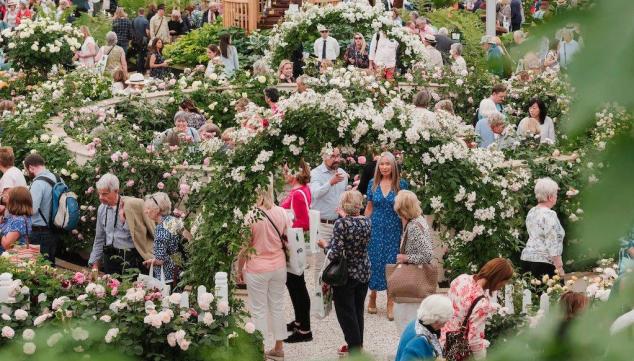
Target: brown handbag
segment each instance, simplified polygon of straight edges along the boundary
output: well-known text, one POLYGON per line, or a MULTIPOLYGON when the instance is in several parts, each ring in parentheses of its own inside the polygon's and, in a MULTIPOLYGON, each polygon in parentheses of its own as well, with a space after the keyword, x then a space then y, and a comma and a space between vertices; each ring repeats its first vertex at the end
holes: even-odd
MULTIPOLYGON (((433 264, 386 264, 386 275, 388 296, 395 298, 395 301, 401 303, 417 303, 428 296, 436 292, 438 283, 438 268, 433 264)), ((407 230, 402 237, 400 253, 404 254, 407 230)))

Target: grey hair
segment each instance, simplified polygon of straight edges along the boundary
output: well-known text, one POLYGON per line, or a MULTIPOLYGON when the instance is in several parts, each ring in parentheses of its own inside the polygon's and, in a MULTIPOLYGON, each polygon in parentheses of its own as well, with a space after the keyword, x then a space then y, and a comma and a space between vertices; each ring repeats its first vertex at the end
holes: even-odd
POLYGON ((416 25, 421 24, 425 24, 426 22, 424 18, 419 17, 419 18, 416 19, 415 22, 416 25))
POLYGON ((438 31, 437 33, 440 35, 445 35, 446 37, 449 33, 447 28, 443 27, 441 27, 438 31))
POLYGON ((187 112, 183 111, 177 111, 174 117, 174 123, 175 123, 179 120, 189 121, 189 116, 187 112))
POLYGON ((435 323, 440 323, 444 324, 452 318, 454 313, 452 301, 446 296, 437 294, 433 294, 425 298, 420 305, 417 312, 417 319, 425 325, 432 325, 435 323))
POLYGON ((108 46, 113 46, 117 44, 118 38, 116 33, 112 31, 111 31, 106 34, 106 41, 108 46))
POLYGON ((450 48, 450 51, 452 51, 458 55, 462 55, 463 49, 463 45, 459 43, 453 43, 450 48))
POLYGON ((487 115, 489 126, 492 127, 505 124, 505 122, 504 115, 501 113, 496 111, 491 113, 487 115))
POLYGON ((359 191, 355 190, 348 190, 343 193, 340 198, 339 203, 339 207, 348 215, 352 216, 359 215, 361 210, 363 206, 363 195, 359 191))
POLYGON ((421 107, 426 108, 429 104, 432 98, 431 93, 426 89, 424 89, 420 91, 414 96, 413 103, 416 107, 421 107))
POLYGON ((97 190, 98 190, 118 191, 120 188, 120 184, 119 180, 114 174, 110 173, 105 173, 107 174, 102 175, 97 182, 96 185, 97 190))
POLYGON ((162 192, 157 192, 145 197, 144 208, 153 209, 158 209, 161 215, 169 215, 171 211, 171 207, 172 205, 171 201, 169 197, 166 193, 162 192))
POLYGON ((546 178, 541 178, 536 181, 534 189, 535 195, 538 202, 543 202, 547 201, 549 197, 556 195, 559 188, 558 184, 549 177, 544 177, 546 178))

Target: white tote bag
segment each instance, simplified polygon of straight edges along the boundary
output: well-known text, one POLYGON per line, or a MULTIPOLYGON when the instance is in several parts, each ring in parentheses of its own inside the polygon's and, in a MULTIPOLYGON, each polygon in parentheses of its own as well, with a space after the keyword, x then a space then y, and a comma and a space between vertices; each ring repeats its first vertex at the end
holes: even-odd
POLYGON ((332 287, 322 281, 322 275, 324 270, 330 262, 330 261, 327 255, 319 272, 319 277, 318 282, 314 285, 314 289, 311 298, 311 315, 319 319, 322 319, 328 316, 332 309, 333 305, 333 296, 332 287))
POLYGON ((136 281, 143 283, 146 289, 151 289, 155 288, 161 291, 163 296, 169 296, 171 289, 170 285, 167 285, 165 281, 164 269, 162 265, 161 268, 160 279, 156 279, 153 275, 153 270, 154 266, 153 263, 150 267, 149 274, 147 275, 140 273, 136 281))
POLYGON ((304 239, 304 234, 302 228, 288 228, 287 233, 288 242, 287 246, 289 258, 287 262, 287 272, 291 273, 298 276, 303 274, 306 267, 306 245, 304 239))
MULTIPOLYGON (((302 195, 304 199, 308 209, 309 221, 309 240, 310 252, 314 254, 318 251, 317 241, 319 240, 320 211, 315 210, 311 210, 306 194, 302 191, 298 190, 302 195)), ((292 219, 294 219, 294 214, 292 211, 293 207, 291 198, 291 213, 293 213, 292 219)))

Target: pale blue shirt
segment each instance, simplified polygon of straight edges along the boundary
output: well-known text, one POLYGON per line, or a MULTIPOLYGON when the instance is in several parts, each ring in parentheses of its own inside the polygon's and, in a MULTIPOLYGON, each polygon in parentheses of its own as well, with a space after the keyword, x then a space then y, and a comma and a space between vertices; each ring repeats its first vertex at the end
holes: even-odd
POLYGON ((488 118, 481 118, 477 123, 475 128, 475 132, 479 137, 478 146, 481 148, 485 148, 495 142, 495 135, 491 129, 489 125, 488 118))
POLYGON ((128 225, 124 220, 120 219, 116 211, 117 207, 112 207, 101 204, 97 211, 96 229, 94 242, 89 261, 89 266, 102 259, 103 253, 104 246, 113 246, 118 249, 133 249, 135 248, 131 234, 128 225), (119 218, 115 225, 115 220, 119 218))
POLYGON ((311 178, 310 187, 312 198, 311 208, 320 212, 320 218, 327 220, 335 220, 339 217, 336 211, 339 205, 340 198, 347 188, 349 175, 343 169, 339 168, 338 171, 343 174, 344 178, 342 181, 334 185, 330 185, 330 180, 335 174, 335 170, 329 170, 323 162, 322 164, 311 171, 311 178))
POLYGON ((220 56, 221 61, 224 66, 224 71, 227 77, 233 76, 235 72, 239 69, 239 63, 238 54, 237 50, 235 46, 227 46, 227 53, 228 57, 220 56))
POLYGON ((56 178, 51 172, 45 169, 37 175, 35 180, 31 183, 30 191, 32 199, 32 206, 33 214, 31 218, 32 225, 37 226, 48 226, 48 221, 50 223, 52 202, 52 186, 46 181, 41 179, 37 179, 39 177, 44 177, 49 179, 56 183, 56 178), (44 215, 46 221, 41 217, 40 212, 44 215))

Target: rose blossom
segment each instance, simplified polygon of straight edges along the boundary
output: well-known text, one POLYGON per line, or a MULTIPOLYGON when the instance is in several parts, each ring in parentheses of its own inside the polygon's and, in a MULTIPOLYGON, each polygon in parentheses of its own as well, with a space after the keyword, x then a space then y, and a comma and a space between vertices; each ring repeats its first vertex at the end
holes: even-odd
POLYGON ((112 328, 108 330, 104 338, 105 342, 107 343, 111 343, 115 337, 116 338, 118 336, 119 330, 118 328, 112 328))
POLYGON ((63 337, 61 333, 53 333, 47 340, 47 342, 46 342, 49 347, 52 347, 56 345, 63 337))
POLYGON ((358 164, 363 165, 365 165, 367 160, 365 156, 359 156, 357 159, 358 164))
POLYGON ((35 335, 35 332, 31 329, 25 329, 22 334, 22 338, 26 341, 30 341, 34 339, 35 335))
POLYGON ((164 183, 160 182, 157 184, 157 188, 160 190, 163 190, 165 187, 164 183))
POLYGON ((218 311, 224 314, 224 315, 228 315, 230 310, 228 302, 225 300, 223 300, 219 302, 217 306, 218 311))
POLYGON ((183 351, 187 351, 191 343, 191 342, 185 339, 183 339, 178 342, 179 346, 183 351))
POLYGON ((116 287, 114 288, 112 288, 111 292, 111 296, 116 296, 118 293, 118 288, 116 287))
POLYGON ((72 279, 73 283, 78 284, 83 284, 86 280, 84 273, 80 272, 76 272, 73 277, 72 279))
POLYGON ((108 323, 111 322, 111 316, 107 315, 102 315, 99 319, 100 321, 108 323))
POLYGON ((179 186, 179 193, 181 197, 185 196, 185 195, 189 194, 190 190, 190 186, 189 185, 185 183, 181 183, 179 186))
POLYGON ((202 322, 207 326, 211 326, 211 325, 214 321, 214 319, 212 313, 208 312, 205 312, 203 318, 202 317, 202 322))
POLYGON ((213 294, 208 292, 202 293, 198 300, 198 304, 201 309, 205 311, 209 310, 211 302, 213 302, 214 298, 213 294))
POLYGON ((31 342, 28 342, 23 345, 23 352, 28 355, 30 355, 34 354, 36 350, 36 346, 35 344, 31 342))
POLYGON ((204 166, 209 166, 210 162, 210 158, 209 157, 205 157, 207 158, 204 158, 203 163, 204 166))
POLYGON ((167 335, 167 341, 169 345, 169 346, 174 347, 176 346, 176 342, 175 333, 172 332, 167 335))
POLYGON ((163 178, 166 179, 170 177, 171 177, 171 173, 167 172, 163 174, 163 178))
POLYGON ((135 183, 135 181, 130 179, 130 180, 127 181, 126 184, 127 187, 132 187, 135 183))
POLYGON ((12 328, 8 326, 4 326, 1 331, 1 335, 2 337, 10 339, 14 337, 15 333, 15 332, 12 328))
POLYGON ((107 283, 107 286, 111 288, 118 288, 121 282, 114 278, 110 278, 107 283))
POLYGON ((255 332, 256 329, 254 324, 251 322, 247 322, 244 327, 244 329, 247 333, 251 334, 255 332))
POLYGON ((181 294, 179 293, 174 293, 170 295, 169 298, 170 303, 175 304, 180 304, 181 296, 181 294))
POLYGON ((28 312, 25 312, 27 311, 21 309, 17 309, 14 313, 15 319, 19 321, 25 320, 28 316, 28 312))

